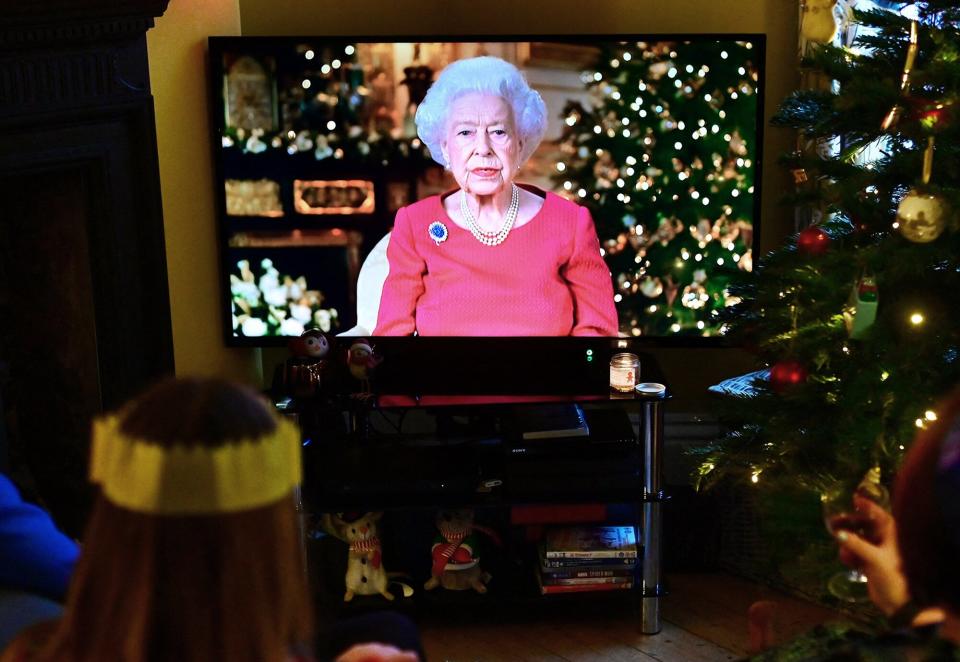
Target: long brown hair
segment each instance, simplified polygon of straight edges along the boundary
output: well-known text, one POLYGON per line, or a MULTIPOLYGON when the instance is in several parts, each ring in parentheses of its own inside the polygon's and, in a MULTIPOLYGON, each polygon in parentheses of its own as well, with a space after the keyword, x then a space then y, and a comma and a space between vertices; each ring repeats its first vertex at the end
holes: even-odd
POLYGON ((938 419, 925 429, 919 431, 897 476, 893 505, 903 569, 913 598, 923 605, 941 605, 960 612, 960 565, 956 560, 960 547, 957 543, 957 522, 945 517, 942 493, 938 495, 937 482, 940 477, 939 465, 944 440, 960 416, 960 388, 942 400, 936 409, 938 419))
MULTIPOLYGON (((64 616, 54 637, 39 659, 61 662, 195 662, 281 662, 290 651, 309 644, 312 633, 312 614, 292 497, 263 507, 230 514, 193 516, 160 516, 134 512, 117 506, 100 495, 86 530, 82 554, 69 592, 64 616)), ((174 443, 213 446, 268 433, 276 426, 272 415, 256 393, 243 387, 212 379, 185 379, 163 381, 128 406, 122 414, 121 428, 126 435, 168 446, 174 443)))

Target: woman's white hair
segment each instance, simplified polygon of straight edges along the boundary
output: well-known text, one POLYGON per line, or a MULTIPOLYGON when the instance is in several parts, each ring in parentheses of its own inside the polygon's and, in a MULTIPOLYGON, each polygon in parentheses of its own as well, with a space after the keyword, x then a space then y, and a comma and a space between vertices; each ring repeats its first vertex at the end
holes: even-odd
POLYGON ((547 108, 539 93, 530 88, 521 72, 513 65, 499 58, 490 56, 481 56, 456 61, 446 66, 429 89, 415 116, 418 135, 428 148, 433 159, 445 167, 449 165, 443 156, 441 147, 446 137, 448 114, 453 102, 464 94, 477 92, 497 95, 505 99, 511 108, 520 143, 519 163, 523 164, 532 155, 544 136, 547 126, 547 108))

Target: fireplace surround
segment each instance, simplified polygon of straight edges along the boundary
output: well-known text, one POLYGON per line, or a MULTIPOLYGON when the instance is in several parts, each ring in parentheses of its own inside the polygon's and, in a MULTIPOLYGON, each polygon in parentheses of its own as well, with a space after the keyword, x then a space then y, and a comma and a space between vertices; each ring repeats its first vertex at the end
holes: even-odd
POLYGON ((173 373, 173 351, 154 118, 146 48, 146 32, 165 9, 168 0, 48 0, 42 3, 22 0, 0 9, 0 406, 0 468, 25 481, 68 533, 80 533, 89 507, 90 492, 85 479, 90 419, 102 410, 114 408, 159 376, 173 373))

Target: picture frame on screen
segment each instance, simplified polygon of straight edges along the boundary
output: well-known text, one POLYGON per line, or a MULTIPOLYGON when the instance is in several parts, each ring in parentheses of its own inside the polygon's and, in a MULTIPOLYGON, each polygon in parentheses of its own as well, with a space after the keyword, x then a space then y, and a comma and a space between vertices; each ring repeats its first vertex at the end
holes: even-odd
POLYGON ((711 347, 725 343, 720 310, 737 302, 726 286, 739 270, 751 270, 759 233, 765 40, 762 34, 586 35, 582 36, 410 37, 210 37, 209 72, 225 342, 235 346, 279 346, 311 327, 335 335, 391 335, 504 337, 585 335, 627 339, 632 343, 711 347), (467 106, 488 133, 477 139, 491 154, 483 164, 471 160, 467 170, 478 184, 461 186, 450 137, 473 134, 450 127, 462 80, 437 85, 442 72, 455 63, 469 76, 465 63, 486 55, 507 63, 542 104, 540 128, 523 116, 516 91, 498 80, 505 116, 492 117, 472 100, 467 106), (517 185, 514 217, 501 237, 466 222, 475 211, 483 217, 484 176, 502 183, 488 198, 514 204, 511 181, 517 185), (432 139, 427 137, 424 117, 442 107, 432 139), (509 135, 502 154, 489 142, 509 135), (515 161, 518 167, 504 177, 501 166, 515 161))

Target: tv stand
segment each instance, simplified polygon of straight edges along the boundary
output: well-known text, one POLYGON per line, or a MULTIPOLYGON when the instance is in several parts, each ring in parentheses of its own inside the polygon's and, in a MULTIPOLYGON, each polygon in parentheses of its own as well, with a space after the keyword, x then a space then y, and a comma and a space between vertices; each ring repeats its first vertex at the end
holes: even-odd
MULTIPOLYGON (((641 601, 639 630, 647 635, 661 631, 660 598, 665 594, 661 571, 661 511, 664 498, 661 481, 663 408, 668 395, 616 394, 606 392, 570 395, 432 395, 380 394, 366 397, 340 396, 324 405, 341 412, 346 423, 335 435, 303 429, 311 444, 305 448, 305 479, 303 490, 307 509, 317 512, 422 509, 445 507, 501 508, 532 504, 555 505, 591 503, 634 504, 641 565, 637 577, 639 584, 631 593, 641 601), (583 410, 591 434, 585 436, 525 439, 510 426, 518 409, 575 404, 583 410)), ((305 421, 312 416, 309 402, 300 402, 305 421)), ((585 599, 589 594, 541 598, 585 599)))

